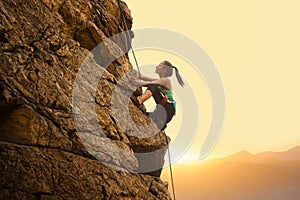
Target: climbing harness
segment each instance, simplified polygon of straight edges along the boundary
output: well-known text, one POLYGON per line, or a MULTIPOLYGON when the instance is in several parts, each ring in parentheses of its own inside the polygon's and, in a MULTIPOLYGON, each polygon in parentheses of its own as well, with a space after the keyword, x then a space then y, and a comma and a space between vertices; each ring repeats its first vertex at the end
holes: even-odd
POLYGON ((173 95, 172 90, 165 89, 164 87, 159 85, 158 87, 163 98, 161 102, 159 103, 162 105, 166 105, 164 104, 169 103, 173 104, 175 111, 176 109, 176 102, 173 98, 173 95))
MULTIPOLYGON (((174 182, 172 170, 171 159, 169 147, 169 144, 167 136, 164 130, 163 132, 165 136, 168 152, 169 163, 170 169, 171 180, 172 184, 172 188, 173 196, 174 200, 176 200, 175 193, 174 182)), ((121 0, 118 0, 118 4, 120 12, 121 22, 125 28, 126 37, 130 37, 126 34, 128 34, 128 29, 127 25, 125 21, 125 18, 123 10, 121 7, 121 0)), ((140 71, 139 66, 136 58, 135 53, 132 47, 131 43, 129 43, 136 65, 138 69, 139 75, 139 79, 141 74, 140 71)), ((162 94, 164 98, 160 104, 164 103, 164 104, 169 101, 172 103, 174 103, 168 98, 167 94, 162 94), (163 102, 164 100, 165 102, 165 103, 163 102)))
POLYGON ((170 154, 169 145, 168 139, 166 134, 164 130, 163 133, 164 131, 167 146, 168 152, 169 165, 170 167, 169 166, 171 179, 172 184, 172 188, 173 196, 174 200, 176 200, 175 193, 174 181, 173 176, 172 169, 171 158, 170 154))

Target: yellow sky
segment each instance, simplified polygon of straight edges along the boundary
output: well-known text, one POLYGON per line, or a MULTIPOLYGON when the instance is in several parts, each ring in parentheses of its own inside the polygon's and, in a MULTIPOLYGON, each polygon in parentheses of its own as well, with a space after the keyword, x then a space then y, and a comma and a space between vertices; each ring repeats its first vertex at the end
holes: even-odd
MULTIPOLYGON (((125 0, 129 7, 134 20, 133 29, 155 27, 174 30, 192 39, 204 48, 215 64, 222 78, 226 96, 226 117, 222 135, 210 157, 227 155, 245 149, 253 153, 270 150, 281 151, 300 144, 300 96, 299 92, 300 80, 299 76, 300 72, 300 28, 299 24, 300 14, 299 10, 300 1, 296 0, 281 1, 277 0, 230 0, 226 1, 216 0, 207 1, 201 0, 186 1, 162 0, 141 1, 133 0, 125 0)), ((137 53, 140 65, 151 64, 165 58, 178 65, 184 76, 192 86, 199 87, 201 92, 199 105, 202 118, 198 136, 188 152, 186 158, 198 155, 206 132, 209 126, 211 115, 211 107, 209 93, 200 77, 193 77, 193 73, 184 69, 192 69, 181 59, 169 54, 150 50, 146 51, 141 51, 137 53)), ((173 129, 168 128, 167 133, 175 138, 179 123, 172 122, 173 129)), ((180 115, 173 121, 180 122, 180 115)))

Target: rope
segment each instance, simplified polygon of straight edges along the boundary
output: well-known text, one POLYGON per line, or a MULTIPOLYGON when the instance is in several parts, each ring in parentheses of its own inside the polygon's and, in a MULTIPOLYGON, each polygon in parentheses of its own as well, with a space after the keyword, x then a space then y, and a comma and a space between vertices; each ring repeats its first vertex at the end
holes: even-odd
MULTIPOLYGON (((163 131, 165 135, 166 142, 168 151, 168 155, 169 161, 170 171, 172 186, 173 195, 173 199, 176 200, 175 193, 174 181, 173 177, 172 168, 170 152, 169 148, 169 144, 166 133, 163 131)), ((122 8, 121 7, 121 0, 118 0, 118 4, 120 12, 121 19, 121 23, 125 28, 126 37, 128 37, 128 28, 126 23, 125 20, 124 12, 122 8)), ((140 71, 139 66, 136 58, 135 53, 132 47, 131 43, 129 43, 136 65, 138 69, 139 75, 139 79, 141 74, 140 71)))
POLYGON ((176 200, 175 193, 174 181, 173 177, 172 168, 171 159, 169 147, 169 144, 166 133, 163 131, 165 134, 166 142, 168 151, 169 165, 171 179, 172 185, 173 199, 176 200))
MULTIPOLYGON (((126 37, 128 37, 128 38, 131 37, 127 35, 128 33, 127 31, 129 30, 125 21, 125 18, 123 9, 121 7, 121 2, 122 1, 118 0, 118 4, 120 12, 121 22, 125 28, 125 33, 126 37)), ((141 75, 139 67, 135 53, 132 47, 131 43, 129 43, 130 47, 131 50, 136 64, 138 71, 139 75, 139 79, 141 75)), ((127 42, 127 38, 126 38, 126 39, 127 42)))

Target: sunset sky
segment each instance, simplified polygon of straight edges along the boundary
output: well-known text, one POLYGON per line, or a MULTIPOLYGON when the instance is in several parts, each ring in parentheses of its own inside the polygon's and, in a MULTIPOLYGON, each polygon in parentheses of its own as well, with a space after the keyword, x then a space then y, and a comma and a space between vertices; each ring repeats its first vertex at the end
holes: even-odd
MULTIPOLYGON (((299 23, 300 15, 299 10, 300 4, 298 0, 275 1, 267 0, 260 1, 256 0, 230 0, 226 1, 214 0, 210 1, 198 0, 191 1, 157 0, 147 1, 125 0, 129 7, 133 18, 133 29, 154 27, 172 30, 180 33, 195 41, 203 48, 213 61, 223 81, 226 98, 226 117, 222 135, 208 158, 224 156, 246 149, 252 153, 256 153, 270 150, 275 151, 283 151, 300 144, 300 96, 299 92, 300 80, 300 60, 299 56, 300 50, 300 28, 299 23)), ((211 100, 203 79, 194 75, 192 68, 187 62, 175 55, 157 50, 139 50, 137 54, 140 65, 147 65, 159 62, 165 59, 170 60, 174 65, 178 66, 182 74, 192 88, 197 88, 198 107, 201 117, 201 124, 198 128, 197 137, 183 159, 197 159, 211 120, 211 100)), ((179 108, 176 116, 166 132, 174 139, 181 120, 180 99, 177 99, 179 108)), ((142 73, 150 73, 148 69, 142 68, 142 73)))

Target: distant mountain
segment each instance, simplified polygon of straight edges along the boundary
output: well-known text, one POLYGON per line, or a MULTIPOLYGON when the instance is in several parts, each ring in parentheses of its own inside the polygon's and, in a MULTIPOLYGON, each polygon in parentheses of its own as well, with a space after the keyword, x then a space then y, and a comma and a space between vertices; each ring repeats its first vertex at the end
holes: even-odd
POLYGON ((255 155, 254 161, 259 162, 267 162, 273 160, 280 160, 284 161, 295 160, 300 160, 300 146, 298 146, 284 152, 270 152, 272 151, 262 153, 255 155))
POLYGON ((242 151, 231 155, 224 158, 217 158, 206 161, 209 163, 219 163, 219 164, 223 162, 241 162, 260 163, 269 162, 273 160, 289 161, 296 160, 300 160, 300 146, 297 146, 287 151, 281 152, 276 152, 270 151, 257 154, 254 155, 245 150, 242 151))
POLYGON ((237 153, 230 156, 226 157, 227 160, 236 161, 248 160, 252 158, 253 156, 254 155, 245 150, 242 151, 237 153))
POLYGON ((254 155, 246 151, 242 151, 227 157, 215 159, 196 165, 174 165, 175 184, 178 199, 191 200, 278 200, 300 200, 300 147, 296 147, 284 152, 266 152, 254 155))

